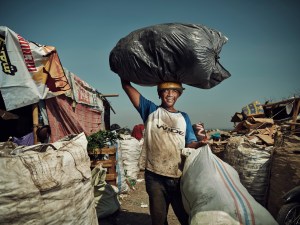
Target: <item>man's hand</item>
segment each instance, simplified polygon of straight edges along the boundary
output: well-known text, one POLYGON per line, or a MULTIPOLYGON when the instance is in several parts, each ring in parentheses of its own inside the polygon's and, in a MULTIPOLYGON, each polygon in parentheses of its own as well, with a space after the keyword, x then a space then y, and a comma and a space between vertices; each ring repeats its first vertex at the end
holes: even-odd
POLYGON ((193 125, 193 128, 196 136, 199 141, 207 140, 207 138, 206 133, 204 128, 203 123, 199 123, 201 122, 198 123, 193 125))
POLYGON ((192 148, 196 149, 200 147, 204 146, 208 144, 208 139, 204 139, 201 141, 195 141, 190 143, 185 146, 188 148, 192 148))

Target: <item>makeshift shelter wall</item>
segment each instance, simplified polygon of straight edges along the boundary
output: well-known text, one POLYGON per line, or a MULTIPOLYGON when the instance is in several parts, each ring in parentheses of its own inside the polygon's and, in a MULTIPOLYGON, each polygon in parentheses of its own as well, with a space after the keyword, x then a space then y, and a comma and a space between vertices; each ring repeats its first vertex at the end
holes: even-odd
MULTIPOLYGON (((60 61, 56 48, 52 46, 41 45, 34 42, 28 41, 15 32, 4 26, 0 26, 0 62, 5 66, 3 70, 0 70, 0 91, 1 95, 0 104, 0 109, 12 112, 16 111, 20 119, 16 120, 9 120, 5 121, 0 118, 0 135, 1 141, 5 141, 11 136, 21 137, 31 132, 36 130, 38 126, 49 124, 51 128, 51 143, 65 136, 70 134, 83 132, 88 135, 101 129, 109 128, 110 123, 110 105, 104 98, 100 97, 99 92, 84 81, 63 67, 60 61), (32 116, 39 113, 33 113, 33 106, 37 106, 43 99, 48 99, 45 102, 49 119, 44 116, 42 120, 38 120, 38 116, 32 116), (22 127, 22 132, 18 131, 22 127)), ((40 104, 38 109, 41 111, 40 104)))
POLYGON ((46 107, 48 116, 49 124, 51 128, 51 142, 54 142, 69 134, 78 134, 84 132, 87 136, 95 132, 99 131, 101 127, 102 115, 101 111, 95 110, 91 107, 80 104, 73 105, 73 100, 64 95, 61 95, 54 98, 48 99, 46 101, 46 107))

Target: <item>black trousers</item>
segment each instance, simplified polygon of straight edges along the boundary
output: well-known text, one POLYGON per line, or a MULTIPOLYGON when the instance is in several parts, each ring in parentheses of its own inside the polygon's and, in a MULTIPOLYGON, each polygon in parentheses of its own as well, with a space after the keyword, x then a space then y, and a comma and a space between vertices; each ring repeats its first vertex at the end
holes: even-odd
POLYGON ((189 225, 189 219, 188 215, 184 209, 181 196, 180 187, 180 178, 173 178, 159 175, 149 171, 145 169, 145 176, 146 190, 149 197, 150 213, 152 221, 152 225, 168 225, 167 216, 170 204, 181 225, 189 225))

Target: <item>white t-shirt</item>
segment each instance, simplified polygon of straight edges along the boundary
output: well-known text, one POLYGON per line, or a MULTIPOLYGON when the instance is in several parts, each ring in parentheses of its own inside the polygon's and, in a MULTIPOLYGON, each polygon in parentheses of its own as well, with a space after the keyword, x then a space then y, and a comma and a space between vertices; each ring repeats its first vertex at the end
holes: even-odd
POLYGON ((145 124, 144 145, 146 152, 146 163, 145 168, 148 170, 160 175, 177 178, 181 176, 183 168, 181 154, 181 150, 189 143, 197 140, 195 135, 189 118, 187 114, 183 112, 171 112, 157 105, 141 96, 140 99, 140 104, 138 110, 145 124))

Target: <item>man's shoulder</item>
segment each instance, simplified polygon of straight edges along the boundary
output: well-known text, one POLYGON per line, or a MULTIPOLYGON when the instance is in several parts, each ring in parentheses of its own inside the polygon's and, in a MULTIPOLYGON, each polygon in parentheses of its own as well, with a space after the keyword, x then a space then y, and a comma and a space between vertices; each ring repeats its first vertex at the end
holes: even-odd
POLYGON ((147 99, 143 96, 141 94, 140 100, 140 104, 138 110, 144 120, 145 121, 151 113, 155 112, 159 107, 154 103, 151 101, 147 99))
POLYGON ((184 117, 188 117, 188 114, 186 112, 180 111, 179 111, 184 117))
POLYGON ((157 107, 155 108, 159 107, 153 102, 142 95, 140 95, 140 105, 143 105, 141 106, 146 105, 153 107, 157 107))

